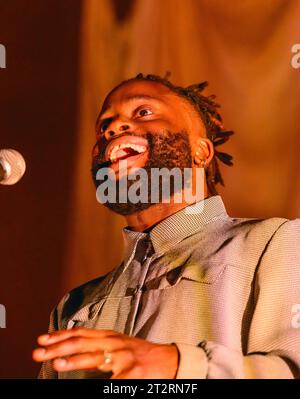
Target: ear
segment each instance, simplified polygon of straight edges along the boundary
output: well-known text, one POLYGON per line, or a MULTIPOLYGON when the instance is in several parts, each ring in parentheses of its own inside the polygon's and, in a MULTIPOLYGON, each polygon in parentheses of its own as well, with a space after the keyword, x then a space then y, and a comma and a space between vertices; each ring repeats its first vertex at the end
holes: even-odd
POLYGON ((204 167, 208 166, 212 159, 214 155, 214 150, 213 143, 207 138, 202 137, 197 139, 195 147, 194 159, 194 163, 199 166, 204 167))

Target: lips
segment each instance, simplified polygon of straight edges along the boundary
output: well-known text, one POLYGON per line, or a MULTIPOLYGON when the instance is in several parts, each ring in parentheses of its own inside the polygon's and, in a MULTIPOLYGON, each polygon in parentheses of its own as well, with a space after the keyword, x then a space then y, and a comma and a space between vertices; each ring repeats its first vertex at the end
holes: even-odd
POLYGON ((139 157, 143 154, 147 152, 148 148, 148 144, 147 140, 141 137, 135 136, 131 136, 123 136, 119 138, 114 139, 108 146, 105 152, 105 159, 114 163, 118 162, 121 160, 132 158, 132 160, 139 157))

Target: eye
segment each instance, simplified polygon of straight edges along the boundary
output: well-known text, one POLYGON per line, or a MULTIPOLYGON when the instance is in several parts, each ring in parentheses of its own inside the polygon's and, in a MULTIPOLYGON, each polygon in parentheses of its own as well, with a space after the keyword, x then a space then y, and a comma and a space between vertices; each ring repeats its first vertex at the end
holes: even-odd
POLYGON ((101 133, 104 133, 108 126, 108 123, 104 121, 105 122, 101 123, 100 128, 101 129, 99 129, 101 133))
POLYGON ((101 122, 99 126, 99 130, 97 130, 101 133, 104 133, 108 127, 111 122, 112 119, 110 118, 106 118, 108 119, 105 119, 101 122))
POLYGON ((152 110, 151 110, 148 108, 142 108, 137 111, 137 115, 140 117, 142 117, 146 116, 151 115, 153 114, 152 110))

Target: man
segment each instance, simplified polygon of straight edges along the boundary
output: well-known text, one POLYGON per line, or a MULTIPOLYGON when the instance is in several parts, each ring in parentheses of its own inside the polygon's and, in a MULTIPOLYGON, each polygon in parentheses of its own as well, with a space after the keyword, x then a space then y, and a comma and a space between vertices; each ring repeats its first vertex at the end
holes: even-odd
MULTIPOLYGON (((123 82, 110 92, 104 103, 97 121, 97 141, 93 154, 92 170, 97 192, 108 180, 120 188, 125 178, 127 184, 125 191, 129 192, 136 183, 128 179, 137 168, 144 170, 152 186, 159 191, 160 202, 151 202, 150 188, 142 201, 120 201, 121 191, 104 204, 125 217, 128 225, 124 230, 125 252, 124 262, 110 273, 71 291, 52 312, 49 333, 38 338, 39 348, 33 352, 34 361, 43 362, 40 378, 298 378, 300 366, 300 340, 297 307, 300 300, 300 222, 275 217, 267 220, 232 218, 228 216, 220 196, 216 192, 215 185, 223 182, 216 157, 230 166, 231 156, 216 150, 216 146, 225 142, 232 133, 224 129, 213 96, 207 97, 202 94, 206 83, 183 88, 175 86, 166 78, 140 74, 135 78, 123 82), (163 183, 153 183, 151 171, 156 168, 192 170, 191 180, 181 191, 192 187, 193 192, 199 182, 196 171, 204 171, 203 189, 193 202, 188 200, 174 201, 179 188, 170 182, 170 196, 162 197, 163 183), (108 167, 114 178, 98 179, 104 167, 108 167)), ((140 192, 146 185, 140 184, 140 192)))

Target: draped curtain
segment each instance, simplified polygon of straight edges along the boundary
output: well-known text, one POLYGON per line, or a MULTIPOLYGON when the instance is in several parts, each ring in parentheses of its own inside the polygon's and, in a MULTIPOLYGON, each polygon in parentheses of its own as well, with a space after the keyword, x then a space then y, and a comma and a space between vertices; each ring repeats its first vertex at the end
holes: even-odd
POLYGON ((291 64, 292 46, 300 41, 300 0, 244 0, 239 2, 232 0, 143 0, 129 1, 89 0, 83 2, 80 32, 80 78, 78 85, 77 141, 73 169, 72 188, 62 289, 66 290, 109 271, 122 260, 122 240, 121 229, 124 225, 124 220, 97 203, 90 173, 91 149, 95 141, 94 134, 95 119, 107 92, 122 80, 133 76, 140 72, 164 75, 168 71, 172 71, 171 80, 178 85, 187 85, 206 80, 210 83, 207 93, 217 95, 226 128, 235 130, 235 135, 223 146, 224 150, 234 156, 234 166, 230 168, 221 166, 225 184, 219 191, 223 198, 230 215, 241 217, 264 217, 279 216, 291 218, 300 217, 299 162, 300 129, 299 124, 300 94, 300 69, 294 69, 291 64))

